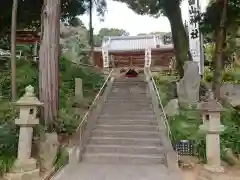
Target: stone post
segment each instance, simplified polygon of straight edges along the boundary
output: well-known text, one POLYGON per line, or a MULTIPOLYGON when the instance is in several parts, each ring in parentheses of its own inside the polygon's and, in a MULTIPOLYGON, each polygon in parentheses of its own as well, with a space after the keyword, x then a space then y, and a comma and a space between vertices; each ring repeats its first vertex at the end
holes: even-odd
POLYGON ((20 118, 15 120, 15 124, 19 125, 20 127, 19 137, 18 150, 18 154, 17 159, 11 173, 7 174, 5 178, 5 179, 12 180, 22 180, 29 179, 27 180, 36 179, 39 177, 39 170, 37 167, 37 163, 35 159, 31 157, 32 144, 33 132, 33 127, 39 124, 39 119, 36 117, 37 113, 37 108, 43 104, 35 97, 34 92, 34 88, 30 85, 25 88, 25 94, 16 102, 16 106, 18 106, 20 110, 19 117, 20 118))
POLYGON ((108 68, 103 68, 102 72, 103 72, 105 80, 106 79, 107 79, 108 76, 110 72, 110 69, 108 68))
POLYGON ((83 99, 83 90, 82 79, 80 78, 75 78, 75 94, 76 102, 81 102, 83 99))
POLYGON ((220 117, 220 113, 223 109, 220 103, 212 99, 207 102, 204 102, 200 104, 200 108, 203 120, 203 124, 199 128, 206 133, 206 148, 207 164, 205 165, 205 169, 211 172, 216 172, 214 173, 220 172, 224 172, 224 168, 221 166, 220 149, 220 133, 224 130, 224 126, 222 124, 221 126, 220 117))

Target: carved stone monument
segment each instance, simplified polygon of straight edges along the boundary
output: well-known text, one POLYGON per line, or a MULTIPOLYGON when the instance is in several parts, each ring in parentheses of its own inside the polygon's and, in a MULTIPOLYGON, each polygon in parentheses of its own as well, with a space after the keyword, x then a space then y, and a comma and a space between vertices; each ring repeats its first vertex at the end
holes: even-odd
POLYGON ((180 106, 183 106, 191 104, 196 104, 199 100, 199 90, 201 77, 200 77, 198 68, 199 68, 197 63, 193 61, 187 61, 184 66, 184 75, 182 79, 177 84, 177 90, 178 98, 180 106))

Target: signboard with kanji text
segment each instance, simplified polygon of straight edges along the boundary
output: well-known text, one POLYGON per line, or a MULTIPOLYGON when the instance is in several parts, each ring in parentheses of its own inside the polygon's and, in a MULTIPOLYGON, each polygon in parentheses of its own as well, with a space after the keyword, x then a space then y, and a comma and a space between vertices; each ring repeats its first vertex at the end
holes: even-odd
POLYGON ((196 22, 196 18, 200 13, 200 11, 199 0, 188 0, 188 6, 189 20, 188 24, 189 42, 189 46, 192 57, 192 60, 198 63, 199 67, 199 74, 203 74, 203 65, 201 64, 205 63, 201 61, 203 61, 202 54, 202 39, 201 34, 199 30, 199 24, 197 20, 196 22))

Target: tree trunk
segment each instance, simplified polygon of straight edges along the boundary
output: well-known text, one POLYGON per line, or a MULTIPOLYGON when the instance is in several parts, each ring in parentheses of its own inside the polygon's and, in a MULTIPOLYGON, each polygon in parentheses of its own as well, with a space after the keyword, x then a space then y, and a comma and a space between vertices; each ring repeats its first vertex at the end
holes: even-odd
POLYGON ((11 77, 11 83, 12 97, 12 101, 16 101, 17 96, 16 81, 16 38, 17 14, 18 4, 18 0, 14 0, 13 2, 12 11, 12 17, 11 34, 11 77))
POLYGON ((44 117, 45 123, 49 125, 50 129, 54 120, 56 120, 58 115, 59 97, 59 69, 60 47, 59 43, 60 39, 60 13, 61 3, 60 5, 61 0, 45 0, 42 17, 43 28, 42 35, 42 40, 40 48, 39 59, 39 68, 40 78, 39 82, 40 90, 40 98, 44 105, 44 117))
POLYGON ((184 62, 188 60, 188 56, 189 44, 186 31, 183 23, 182 18, 180 6, 178 1, 167 0, 169 1, 166 2, 170 2, 164 5, 164 8, 166 15, 168 18, 170 22, 171 27, 172 35, 174 46, 176 57, 176 67, 178 72, 180 76, 180 78, 182 78, 184 74, 184 68, 183 70, 184 62))
POLYGON ((223 52, 224 41, 226 40, 226 29, 225 24, 226 20, 227 10, 228 0, 219 0, 219 2, 223 4, 223 10, 221 15, 220 24, 219 28, 216 29, 216 46, 214 54, 214 59, 213 57, 214 63, 214 73, 213 84, 213 88, 214 96, 216 100, 220 100, 220 91, 222 78, 221 73, 222 72, 223 52))

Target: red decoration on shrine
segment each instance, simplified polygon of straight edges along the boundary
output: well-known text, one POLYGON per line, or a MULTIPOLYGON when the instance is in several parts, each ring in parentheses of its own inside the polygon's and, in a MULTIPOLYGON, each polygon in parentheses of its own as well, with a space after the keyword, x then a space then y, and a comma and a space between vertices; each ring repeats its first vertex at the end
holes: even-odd
POLYGON ((40 37, 39 32, 30 30, 18 30, 16 33, 16 43, 26 44, 30 44, 33 43, 38 42, 40 41, 40 37))
POLYGON ((129 69, 127 73, 124 75, 129 78, 137 77, 138 75, 138 73, 133 69, 129 69))

